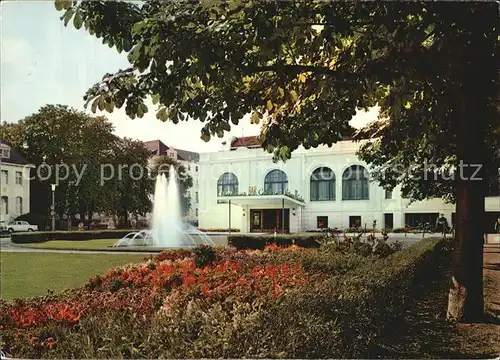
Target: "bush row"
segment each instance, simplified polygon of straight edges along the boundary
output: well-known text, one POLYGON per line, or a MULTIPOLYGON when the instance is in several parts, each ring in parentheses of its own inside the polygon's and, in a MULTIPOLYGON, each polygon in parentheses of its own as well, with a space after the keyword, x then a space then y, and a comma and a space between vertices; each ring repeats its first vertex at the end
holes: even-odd
MULTIPOLYGON (((321 229, 314 229, 306 230, 306 232, 311 233, 331 233, 335 234, 350 233, 358 233, 362 232, 369 233, 381 233, 383 229, 379 229, 363 228, 364 227, 356 228, 351 227, 344 229, 333 228, 321 229)), ((409 228, 405 227, 398 228, 387 228, 386 231, 390 233, 400 233, 409 232, 409 228)))
POLYGON ((324 234, 312 235, 302 235, 288 234, 286 235, 258 235, 254 236, 250 235, 234 235, 228 236, 228 245, 232 246, 239 250, 247 249, 258 250, 262 250, 269 245, 288 246, 295 245, 306 248, 316 248, 320 246, 320 240, 324 238, 324 234))
POLYGON ((119 239, 131 232, 129 230, 108 230, 104 231, 65 231, 45 232, 11 233, 11 241, 18 244, 39 243, 54 240, 82 241, 96 239, 119 239))
POLYGON ((237 233, 238 232, 240 232, 240 229, 230 228, 232 229, 226 228, 198 228, 199 231, 204 232, 229 232, 229 231, 237 233))
POLYGON ((280 301, 265 308, 254 321, 239 334, 240 338, 245 340, 245 345, 241 349, 232 349, 231 357, 257 357, 272 358, 276 357, 291 358, 373 358, 380 357, 380 344, 385 331, 389 330, 397 319, 401 318, 416 286, 423 281, 430 279, 439 263, 438 258, 443 251, 439 240, 427 239, 409 248, 398 252, 384 259, 366 262, 341 276, 331 276, 321 286, 305 291, 293 291, 280 301), (262 349, 262 353, 256 353, 254 349, 262 349))

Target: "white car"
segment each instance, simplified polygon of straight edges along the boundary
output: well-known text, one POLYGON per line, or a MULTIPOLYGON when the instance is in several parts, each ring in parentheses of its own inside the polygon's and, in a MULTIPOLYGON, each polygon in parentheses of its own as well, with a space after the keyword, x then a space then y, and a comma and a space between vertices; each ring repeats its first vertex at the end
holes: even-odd
POLYGON ((15 232, 21 232, 38 231, 38 225, 32 225, 30 224, 26 221, 13 221, 7 225, 7 229, 10 233, 15 232))

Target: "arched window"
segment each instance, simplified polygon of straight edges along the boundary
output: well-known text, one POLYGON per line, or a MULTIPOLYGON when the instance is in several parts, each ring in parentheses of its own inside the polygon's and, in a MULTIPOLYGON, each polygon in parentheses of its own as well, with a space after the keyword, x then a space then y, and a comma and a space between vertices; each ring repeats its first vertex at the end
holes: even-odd
POLYGON ((8 210, 9 206, 8 201, 8 197, 6 196, 2 196, 1 199, 1 213, 4 214, 8 214, 8 210))
POLYGON ((359 165, 353 165, 346 169, 343 174, 342 179, 342 200, 369 200, 369 175, 367 170, 363 166, 359 165))
POLYGON ((312 174, 310 180, 310 201, 322 201, 335 200, 335 174, 330 168, 326 167, 320 167, 315 170, 312 174))
POLYGON ((237 195, 238 193, 238 178, 232 173, 227 172, 220 176, 218 180, 217 185, 217 196, 224 196, 237 195))
POLYGON ((16 213, 22 215, 23 213, 23 201, 22 197, 16 197, 16 213))
POLYGON ((276 169, 269 172, 266 176, 264 182, 264 192, 269 194, 284 194, 288 187, 288 182, 287 175, 281 170, 276 169))

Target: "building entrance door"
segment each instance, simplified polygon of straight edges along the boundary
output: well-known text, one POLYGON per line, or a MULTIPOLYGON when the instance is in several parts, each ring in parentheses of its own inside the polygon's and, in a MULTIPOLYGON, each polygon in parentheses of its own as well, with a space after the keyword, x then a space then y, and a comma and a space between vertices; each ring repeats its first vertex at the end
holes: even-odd
POLYGON ((384 225, 387 230, 389 228, 392 229, 394 225, 393 218, 393 214, 391 213, 385 213, 384 216, 384 225))
POLYGON ((250 228, 251 232, 261 232, 272 233, 275 231, 279 233, 283 232, 288 233, 290 229, 289 230, 290 210, 288 209, 251 209, 250 212, 250 218, 251 224, 250 228))

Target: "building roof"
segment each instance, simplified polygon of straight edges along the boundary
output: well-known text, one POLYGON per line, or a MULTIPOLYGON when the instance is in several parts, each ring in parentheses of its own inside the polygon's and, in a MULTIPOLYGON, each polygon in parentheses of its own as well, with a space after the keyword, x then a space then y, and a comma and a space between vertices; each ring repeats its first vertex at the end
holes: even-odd
POLYGON ((2 142, 0 144, 2 147, 6 147, 10 149, 10 157, 8 158, 1 158, 1 162, 4 163, 9 164, 26 165, 30 164, 30 162, 26 160, 23 156, 20 151, 19 151, 15 148, 11 147, 8 143, 2 142))
MULTIPOLYGON (((244 147, 251 148, 259 147, 261 146, 261 142, 258 138, 257 136, 248 136, 246 137, 235 137, 231 142, 231 149, 244 147)), ((354 137, 350 136, 345 136, 339 141, 349 141, 354 140, 354 137)))
POLYGON ((144 142, 145 146, 152 152, 152 155, 166 155, 169 149, 173 149, 177 152, 178 160, 197 162, 199 161, 199 154, 195 152, 179 149, 174 149, 173 147, 169 147, 160 140, 153 140, 144 142))
POLYGON ((259 147, 261 146, 261 142, 258 138, 257 136, 247 136, 245 137, 238 137, 234 138, 231 142, 231 148, 246 147, 259 147))

